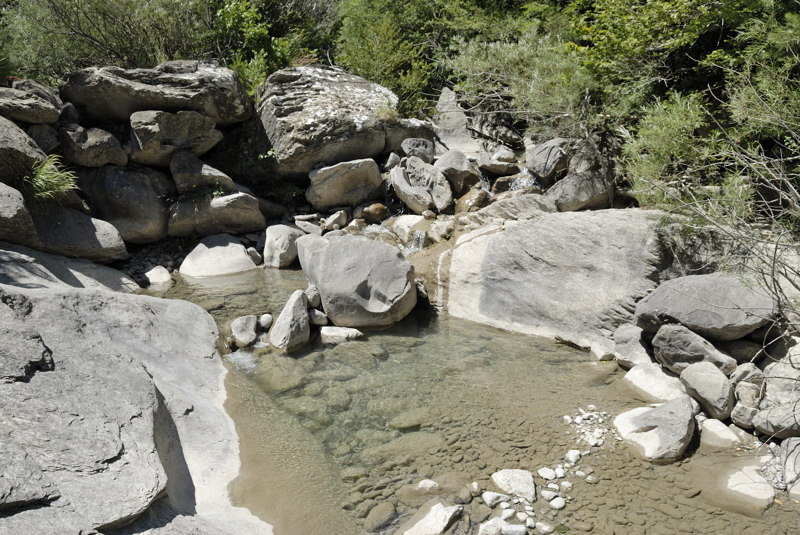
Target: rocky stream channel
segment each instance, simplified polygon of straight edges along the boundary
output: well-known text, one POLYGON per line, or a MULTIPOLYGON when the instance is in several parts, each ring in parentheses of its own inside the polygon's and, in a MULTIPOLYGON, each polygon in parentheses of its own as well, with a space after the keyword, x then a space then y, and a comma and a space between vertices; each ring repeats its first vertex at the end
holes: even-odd
MULTIPOLYGON (((613 429, 613 416, 643 404, 641 397, 622 380, 624 373, 612 362, 597 362, 585 352, 546 339, 516 334, 453 318, 443 320, 421 310, 391 328, 369 332, 367 339, 330 346, 317 343, 290 357, 267 346, 225 352, 228 398, 226 409, 235 422, 241 441, 242 471, 230 487, 234 504, 243 506, 274 526, 276 535, 394 533, 429 501, 460 505, 464 510, 445 534, 477 534, 479 524, 506 511, 522 514, 520 524, 530 517, 536 533, 668 534, 681 533, 795 533, 799 506, 790 500, 776 502, 766 513, 723 492, 725 476, 738 463, 770 451, 751 436, 735 451, 723 452, 693 443, 691 458, 669 465, 655 465, 637 458, 613 429), (538 492, 547 495, 548 485, 564 497, 565 505, 557 511, 540 495, 527 507, 510 499, 493 511, 470 485, 497 491, 489 476, 502 469, 523 469, 534 473, 538 492), (581 454, 567 462, 569 451, 581 454)), ((223 326, 239 315, 279 310, 292 291, 307 286, 301 270, 269 270, 205 280, 180 281, 166 295, 199 303, 223 326)))

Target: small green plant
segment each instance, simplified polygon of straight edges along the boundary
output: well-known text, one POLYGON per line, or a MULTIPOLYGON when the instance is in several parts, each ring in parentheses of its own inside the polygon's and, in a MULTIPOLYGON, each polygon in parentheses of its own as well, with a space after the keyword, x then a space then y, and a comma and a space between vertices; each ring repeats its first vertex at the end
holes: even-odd
POLYGON ((27 198, 35 202, 51 202, 56 201, 65 194, 78 188, 75 174, 71 171, 64 169, 59 155, 51 155, 34 165, 32 174, 23 178, 22 189, 27 198))

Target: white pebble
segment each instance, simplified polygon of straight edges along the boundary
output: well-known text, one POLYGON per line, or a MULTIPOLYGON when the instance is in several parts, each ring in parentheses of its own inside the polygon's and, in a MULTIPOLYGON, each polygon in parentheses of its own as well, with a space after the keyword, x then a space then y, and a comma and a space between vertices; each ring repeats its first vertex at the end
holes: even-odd
POLYGON ((586 482, 592 484, 593 484, 597 482, 597 478, 595 476, 591 475, 590 475, 586 477, 586 482))
POLYGON ((563 415, 562 418, 563 423, 567 425, 570 425, 572 422, 573 421, 571 417, 567 415, 563 415))
POLYGON ((535 510, 534 509, 532 506, 528 505, 527 504, 524 508, 525 511, 529 513, 531 513, 535 510))
POLYGON ((575 476, 579 478, 584 478, 586 477, 586 473, 582 470, 578 470, 575 472, 575 476))
POLYGON ((555 498, 558 497, 558 493, 554 491, 549 489, 546 489, 541 491, 541 497, 547 501, 551 501, 555 498))
POLYGON ((417 489, 422 490, 431 490, 436 488, 440 485, 434 481, 429 479, 423 479, 417 484, 417 489))
POLYGON ((559 485, 556 483, 552 482, 547 484, 547 488, 554 490, 559 490, 559 485))
POLYGON ((524 523, 529 517, 528 513, 522 512, 518 512, 515 516, 517 520, 517 521, 522 522, 524 523))
POLYGON ((546 467, 543 467, 539 469, 538 468, 537 472, 539 476, 546 480, 552 480, 556 478, 556 472, 550 468, 546 467))
POLYGON ((542 535, 550 535, 555 531, 555 527, 549 524, 542 522, 536 522, 535 529, 542 535))
POLYGON ((510 508, 511 506, 511 504, 507 502, 503 502, 499 504, 499 508, 505 510, 510 508))
POLYGON ((580 450, 569 450, 565 456, 565 460, 570 463, 574 465, 580 461, 582 456, 580 450))
POLYGON ((587 410, 588 410, 593 412, 597 410, 596 406, 592 404, 591 404, 587 406, 587 410))
POLYGON ((573 483, 572 483, 568 481, 562 481, 560 484, 560 490, 563 492, 567 492, 571 491, 573 487, 573 483))
POLYGON ((566 504, 565 500, 561 497, 559 496, 550 501, 550 507, 556 510, 560 510, 564 508, 566 504))
POLYGON ((574 423, 579 424, 581 424, 582 423, 584 419, 582 416, 579 416, 574 419, 574 423))
POLYGON ((501 512, 500 518, 503 520, 507 520, 515 516, 515 511, 512 509, 507 509, 501 512))
POLYGON ((504 501, 510 499, 510 497, 506 495, 494 492, 488 491, 482 492, 482 497, 486 505, 490 507, 495 507, 499 503, 504 501))
POLYGON ((507 524, 502 527, 501 532, 502 535, 527 535, 527 529, 525 525, 507 524))
POLYGON ((557 478, 561 478, 565 477, 566 473, 563 467, 558 467, 555 469, 555 473, 557 478))
POLYGON ((534 529, 536 525, 536 523, 535 519, 529 517, 526 521, 525 523, 526 527, 531 528, 529 529, 534 529))

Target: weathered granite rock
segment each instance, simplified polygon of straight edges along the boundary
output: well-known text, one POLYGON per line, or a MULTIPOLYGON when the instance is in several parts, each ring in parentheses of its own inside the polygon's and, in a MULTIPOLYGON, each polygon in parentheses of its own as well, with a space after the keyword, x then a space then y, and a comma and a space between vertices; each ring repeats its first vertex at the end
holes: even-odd
POLYGON ((536 194, 527 194, 516 197, 499 200, 473 213, 459 216, 458 220, 459 224, 472 230, 476 230, 489 224, 501 224, 506 221, 522 221, 536 218, 547 212, 557 212, 556 207, 550 202, 546 201, 542 195, 536 194))
POLYGON ((614 420, 614 425, 624 441, 632 445, 637 452, 644 458, 652 462, 665 463, 676 461, 682 457, 692 438, 696 426, 694 418, 692 402, 688 396, 682 396, 655 408, 640 407, 618 415, 614 420))
POLYGON ((0 284, 25 288, 81 288, 110 290, 118 292, 130 292, 139 289, 139 285, 125 274, 115 269, 84 260, 74 259, 33 250, 23 246, 0 242, 0 284))
POLYGON ((10 120, 33 124, 51 124, 56 122, 59 117, 59 108, 41 97, 29 92, 16 88, 0 87, 0 115, 10 120))
POLYGON ((4 117, 0 117, 0 182, 13 185, 20 179, 30 174, 34 164, 39 161, 44 160, 46 156, 36 143, 18 126, 4 117))
POLYGON ((52 371, 54 367, 52 352, 44 343, 40 335, 34 331, 26 331, 4 327, 0 327, 0 334, 5 342, 0 349, 0 383, 11 383, 17 381, 28 382, 37 371, 52 371))
POLYGON ((194 193, 203 188, 219 189, 226 193, 233 193, 238 192, 236 185, 228 175, 205 163, 190 151, 181 150, 174 153, 170 161, 170 169, 178 194, 194 193))
POLYGON ((385 127, 381 118, 381 110, 393 110, 398 99, 391 91, 338 68, 315 65, 284 69, 273 73, 259 90, 260 99, 258 105, 261 120, 281 172, 292 175, 304 175, 321 164, 330 165, 344 161, 375 157, 383 151, 386 145, 385 127))
POLYGON ((59 96, 58 90, 54 88, 31 79, 23 78, 14 79, 11 85, 12 88, 30 94, 34 95, 44 100, 57 109, 61 109, 64 103, 59 96))
POLYGON ((306 198, 316 210, 328 210, 335 207, 344 206, 354 207, 373 197, 382 184, 381 174, 377 164, 371 159, 363 159, 336 164, 309 172, 311 184, 305 193, 306 198))
POLYGON ((664 370, 660 365, 650 362, 643 362, 632 367, 624 377, 624 381, 638 393, 644 397, 646 401, 655 402, 662 402, 669 401, 686 394, 686 390, 678 377, 664 370))
POLYGON ((442 173, 437 170, 431 165, 414 156, 410 156, 406 161, 405 171, 408 182, 413 188, 423 188, 430 194, 436 211, 441 212, 445 210, 452 205, 453 201, 452 192, 449 183, 442 173))
POLYGON ((266 221, 260 210, 258 199, 246 193, 234 193, 227 195, 180 201, 173 204, 170 210, 167 231, 170 236, 205 236, 222 233, 239 234, 263 230, 266 226, 266 221))
POLYGON ((0 511, 41 506, 60 498, 60 493, 53 481, 42 470, 40 465, 25 450, 4 432, 0 439, 0 502, 0 511))
POLYGON ((196 278, 217 276, 247 271, 257 267, 248 254, 244 246, 235 238, 227 234, 220 234, 206 237, 186 256, 179 269, 182 275, 196 278))
POLYGON ((168 236, 168 224, 169 210, 165 198, 175 193, 174 185, 167 174, 154 169, 137 167, 131 168, 112 166, 106 166, 96 169, 84 169, 80 171, 78 183, 96 216, 114 225, 119 231, 125 241, 133 243, 152 243, 168 236))
POLYGON ((765 409, 785 403, 800 402, 800 346, 795 346, 789 350, 788 354, 776 362, 771 362, 764 367, 763 374, 763 381, 765 385, 764 396, 761 402, 760 408, 765 409))
POLYGON ((303 290, 296 290, 289 298, 271 328, 269 339, 273 346, 289 351, 296 349, 308 343, 310 336, 310 330, 307 298, 303 290))
POLYGON ((387 501, 378 503, 374 508, 371 509, 364 522, 364 529, 369 533, 377 532, 393 518, 396 512, 394 504, 387 501))
POLYGON ((733 449, 741 445, 739 437, 720 420, 710 418, 703 421, 700 425, 700 439, 702 445, 716 449, 733 449))
POLYGON ((279 224, 267 227, 266 232, 266 237, 263 254, 265 266, 280 268, 288 267, 296 261, 298 255, 296 242, 299 237, 307 235, 303 231, 295 226, 279 224))
POLYGON ((730 381, 722 371, 712 363, 707 361, 703 361, 690 364, 680 373, 680 379, 689 395, 696 400, 707 413, 713 418, 724 420, 728 418, 734 405, 734 394, 730 381))
POLYGON ((557 206, 558 210, 563 212, 570 211, 611 208, 613 204, 614 192, 613 182, 598 171, 587 171, 582 173, 568 175, 554 184, 545 194, 545 198, 549 199, 557 206))
POLYGON ((571 143, 570 139, 556 138, 546 142, 530 146, 526 148, 526 166, 532 174, 538 178, 545 185, 550 186, 558 179, 559 175, 567 170, 569 163, 569 157, 567 150, 571 143))
POLYGON ((527 221, 486 226, 459 237, 452 252, 449 271, 434 275, 438 278, 428 283, 429 296, 446 295, 449 314, 513 331, 564 339, 587 348, 598 338, 610 338, 618 325, 632 320, 632 310, 637 299, 653 288, 658 277, 662 246, 656 230, 660 212, 633 210, 557 213, 542 213, 527 221), (447 285, 440 291, 433 285, 447 285))
POLYGON ((477 162, 477 166, 482 172, 492 176, 507 176, 517 174, 521 172, 519 165, 514 161, 512 162, 502 161, 494 159, 492 154, 486 152, 482 152, 478 155, 477 162))
POLYGON ((108 164, 124 166, 128 163, 128 156, 117 138, 107 131, 97 128, 85 128, 75 123, 66 123, 59 128, 59 140, 62 152, 66 160, 77 165, 87 167, 101 167, 108 164))
POLYGON ((781 439, 800 436, 800 407, 797 401, 792 402, 772 405, 767 408, 763 408, 756 413, 752 420, 753 426, 756 430, 769 436, 781 439))
POLYGON ((643 330, 637 326, 632 324, 623 324, 616 329, 613 336, 615 348, 615 357, 618 364, 624 369, 630 369, 639 364, 651 363, 652 359, 647 345, 642 338, 643 330))
POLYGON ((536 498, 536 488, 532 473, 526 470, 516 469, 504 469, 492 474, 491 478, 494 484, 503 492, 509 495, 524 499, 530 502, 534 502, 536 498))
POLYGON ((130 116, 131 130, 131 150, 130 159, 134 162, 144 165, 160 167, 169 167, 173 155, 180 150, 186 150, 197 156, 204 154, 218 143, 223 137, 222 133, 215 129, 214 120, 195 111, 180 111, 176 113, 149 110, 136 112, 130 116))
POLYGON ((457 199, 454 212, 458 215, 462 215, 466 213, 476 212, 485 207, 490 203, 490 194, 485 190, 478 186, 473 186, 462 196, 457 199))
POLYGON ((247 120, 252 114, 253 110, 251 102, 234 72, 219 66, 215 61, 199 61, 183 60, 164 63, 152 69, 135 69, 127 70, 116 67, 93 67, 69 73, 65 77, 61 87, 61 93, 64 99, 76 105, 87 118, 98 122, 113 121, 120 122, 127 121, 134 112, 152 110, 175 112, 183 110, 193 110, 213 119, 217 125, 228 125, 247 120))
POLYGON ((416 305, 417 298, 413 267, 403 257, 398 248, 362 237, 344 235, 328 239, 309 235, 297 240, 300 263, 310 284, 315 285, 319 290, 324 311, 334 325, 346 327, 374 327, 391 325, 406 316, 416 305))
POLYGON ((663 323, 679 323, 710 341, 728 341, 740 338, 769 323, 774 316, 774 306, 772 300, 762 292, 746 286, 736 277, 721 273, 681 277, 664 282, 653 292, 638 303, 636 307, 637 324, 648 332, 655 333, 663 323))
POLYGON ((464 153, 458 150, 453 149, 446 152, 435 161, 434 168, 440 171, 447 179, 451 186, 452 190, 455 195, 461 195, 470 187, 480 182, 480 175, 476 169, 469 161, 464 153))
POLYGON ((401 143, 401 148, 406 157, 416 156, 417 157, 427 164, 432 164, 435 156, 435 150, 434 143, 428 139, 420 138, 406 138, 401 143))
POLYGON ((362 332, 356 329, 347 327, 323 326, 320 330, 320 339, 323 344, 334 344, 357 340, 361 339, 364 336, 362 332))
POLYGON ((794 437, 784 440, 781 444, 780 457, 783 468, 783 480, 788 490, 791 489, 800 481, 800 437, 794 437))
POLYGON ((110 223, 93 218, 81 212, 55 204, 41 204, 32 208, 31 213, 42 250, 52 253, 103 263, 129 258, 121 233, 110 223))
MULTIPOLYGON (((391 118, 381 123, 386 133, 386 144, 383 152, 391 152, 398 153, 402 152, 402 142, 407 139, 412 138, 416 138, 426 140, 433 142, 436 137, 434 130, 434 126, 431 121, 411 118, 401 118, 397 119, 391 118)), ((383 109, 378 115, 386 115, 383 109)))
POLYGON ((441 92, 437 102, 434 120, 437 126, 437 134, 438 142, 442 144, 445 150, 455 150, 474 155, 482 150, 480 142, 471 135, 467 114, 458 101, 458 96, 451 89, 444 87, 441 92))
POLYGON ((708 341, 681 325, 668 324, 662 326, 658 331, 652 341, 655 359, 665 367, 678 375, 690 364, 698 362, 710 362, 719 368, 726 376, 731 374, 736 368, 736 360, 719 351, 708 341))
POLYGON ((25 204, 22 194, 15 189, 0 182, 0 240, 25 245, 36 246, 39 242, 32 218, 25 204))

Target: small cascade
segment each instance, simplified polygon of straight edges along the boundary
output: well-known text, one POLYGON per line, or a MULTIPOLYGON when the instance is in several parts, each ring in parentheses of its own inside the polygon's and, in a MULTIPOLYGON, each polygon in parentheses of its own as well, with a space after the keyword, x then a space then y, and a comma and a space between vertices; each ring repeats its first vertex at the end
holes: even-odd
POLYGON ((403 248, 403 252, 407 255, 413 252, 423 249, 425 243, 426 233, 420 230, 415 230, 407 246, 403 248))
POLYGON ((529 173, 527 169, 526 169, 511 181, 509 185, 509 191, 512 191, 526 188, 538 185, 538 183, 535 177, 529 173))

